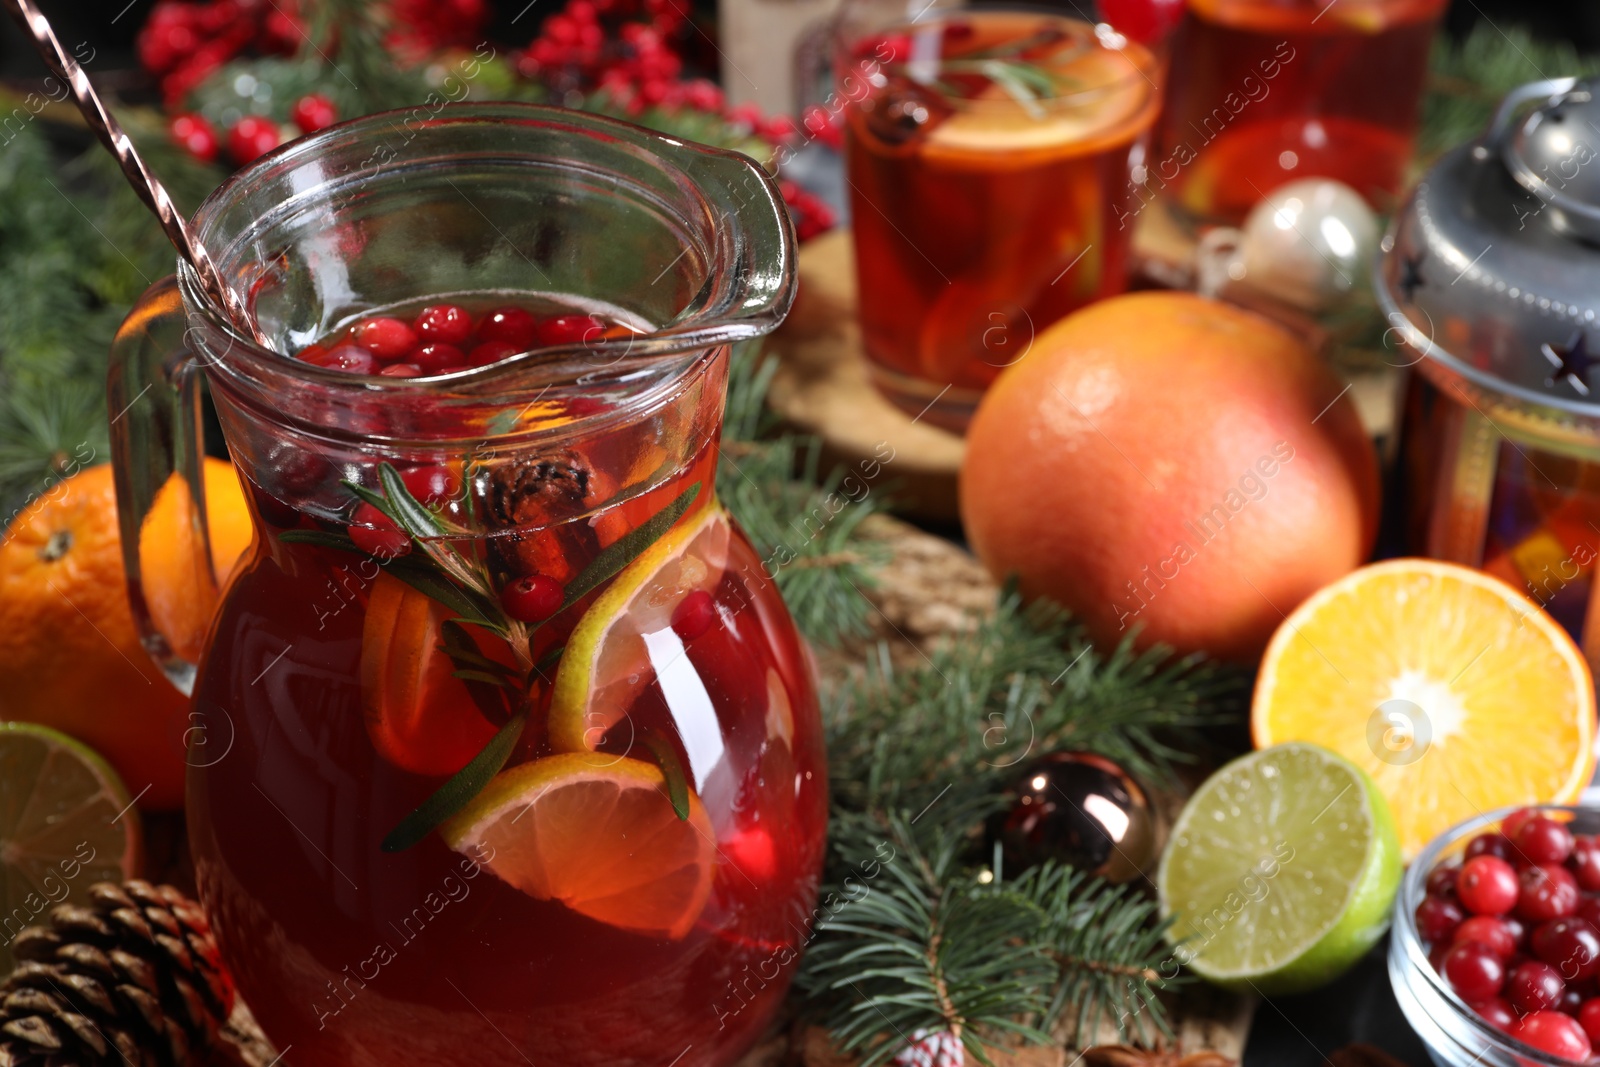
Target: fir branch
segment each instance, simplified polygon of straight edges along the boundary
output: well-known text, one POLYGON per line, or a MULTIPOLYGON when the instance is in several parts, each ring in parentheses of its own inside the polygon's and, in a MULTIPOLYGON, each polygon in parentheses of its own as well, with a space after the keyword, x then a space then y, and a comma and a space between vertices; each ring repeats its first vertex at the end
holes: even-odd
POLYGON ((767 438, 776 421, 764 404, 776 362, 762 359, 754 346, 740 346, 731 359, 724 436, 717 481, 719 495, 750 538, 803 635, 827 646, 869 632, 870 604, 863 591, 873 584, 872 571, 887 555, 879 545, 864 543, 858 535, 861 522, 881 508, 886 488, 840 466, 821 474, 821 442, 814 437, 786 435, 767 438))
POLYGON ((1483 19, 1459 45, 1442 33, 1436 42, 1423 102, 1417 170, 1429 165, 1437 155, 1482 134, 1504 94, 1525 83, 1549 77, 1590 75, 1600 72, 1600 57, 1579 54, 1569 41, 1539 41, 1521 26, 1495 27, 1483 19))
POLYGON ((1128 640, 1108 655, 1093 649, 1082 629, 1049 605, 1024 606, 1019 596, 1007 591, 993 616, 972 633, 926 653, 926 661, 906 671, 895 668, 885 653, 870 662, 863 677, 846 685, 828 704, 826 711, 835 802, 858 811, 893 806, 916 808, 930 801, 942 782, 954 780, 999 789, 1024 759, 1063 748, 1095 751, 1118 761, 1136 774, 1153 779, 1194 756, 1196 730, 1228 719, 1242 687, 1239 676, 1193 657, 1176 659, 1159 648, 1136 654, 1128 640))

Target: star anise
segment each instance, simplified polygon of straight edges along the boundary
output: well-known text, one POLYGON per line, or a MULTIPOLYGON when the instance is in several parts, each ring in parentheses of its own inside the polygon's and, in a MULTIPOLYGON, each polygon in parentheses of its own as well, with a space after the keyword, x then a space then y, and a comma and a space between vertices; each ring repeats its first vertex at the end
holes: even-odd
POLYGON ((504 532, 489 538, 491 556, 497 569, 512 577, 539 573, 562 583, 571 577, 572 559, 591 558, 597 546, 568 543, 574 538, 592 541, 594 533, 586 524, 565 522, 588 508, 592 477, 588 463, 575 452, 564 450, 527 463, 496 467, 489 473, 486 515, 493 530, 504 532))
POLYGON ((1205 1050, 1186 1054, 1179 1050, 1144 1050, 1122 1045, 1098 1046, 1085 1051, 1082 1058, 1083 1067, 1236 1067, 1236 1060, 1215 1051, 1205 1050))

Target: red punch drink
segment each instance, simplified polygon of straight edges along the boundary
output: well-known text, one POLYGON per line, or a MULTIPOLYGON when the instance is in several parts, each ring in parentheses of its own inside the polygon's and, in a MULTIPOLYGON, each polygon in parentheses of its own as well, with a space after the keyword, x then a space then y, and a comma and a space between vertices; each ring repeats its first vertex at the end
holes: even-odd
MULTIPOLYGON (((187 812, 198 890, 240 991, 287 1063, 302 1067, 667 1064, 728 1067, 771 1023, 813 930, 826 827, 826 767, 810 662, 764 562, 717 498, 717 465, 730 344, 772 330, 793 300, 793 245, 777 185, 750 160, 588 114, 503 103, 444 106, 419 123, 383 114, 332 127, 263 158, 215 193, 193 222, 248 319, 232 318, 186 271, 151 288, 117 337, 110 390, 129 410, 114 428, 135 615, 148 616, 137 581, 138 536, 157 495, 187 499, 200 374, 252 507, 254 545, 216 594, 200 663, 183 662, 145 620, 148 646, 175 680, 193 685, 187 812)), ((197 595, 208 596, 209 556, 196 553, 197 595)))
POLYGON ((1074 309, 1125 288, 1132 228, 1121 223, 1134 199, 1129 183, 1130 156, 1156 116, 1156 62, 1142 46, 1110 33, 1101 38, 1086 23, 1044 14, 981 10, 905 24, 847 26, 840 47, 841 85, 863 88, 846 110, 848 171, 863 335, 876 383, 890 399, 914 414, 961 429, 982 391, 1003 368, 1023 356, 1036 333, 1074 309))
POLYGON ((1235 223, 1276 187, 1301 178, 1326 177, 1349 184, 1380 209, 1392 208, 1410 159, 1431 43, 1447 0, 1191 0, 1176 37, 1157 149, 1148 168, 1148 186, 1172 196, 1194 218, 1235 223))

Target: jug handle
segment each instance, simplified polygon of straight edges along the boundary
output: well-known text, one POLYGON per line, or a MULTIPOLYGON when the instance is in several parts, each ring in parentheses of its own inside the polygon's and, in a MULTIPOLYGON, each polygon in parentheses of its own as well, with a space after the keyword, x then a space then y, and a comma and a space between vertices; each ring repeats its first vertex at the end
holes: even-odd
POLYGON ((141 543, 153 508, 164 494, 163 507, 178 508, 178 527, 191 534, 162 549, 181 554, 176 562, 200 618, 209 618, 218 601, 219 590, 210 545, 203 473, 203 435, 201 429, 205 350, 189 340, 188 324, 176 278, 169 275, 143 293, 119 328, 111 345, 107 384, 108 411, 117 508, 129 604, 145 650, 176 687, 186 695, 192 692, 197 665, 184 658, 156 625, 143 582, 141 543))

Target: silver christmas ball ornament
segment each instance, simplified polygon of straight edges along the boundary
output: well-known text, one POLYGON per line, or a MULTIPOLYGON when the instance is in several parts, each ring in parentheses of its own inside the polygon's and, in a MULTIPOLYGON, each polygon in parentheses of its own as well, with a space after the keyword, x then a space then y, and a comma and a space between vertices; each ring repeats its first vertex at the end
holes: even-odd
POLYGON ((1303 179, 1276 189, 1253 209, 1244 226, 1240 244, 1241 262, 1250 285, 1307 312, 1321 312, 1368 285, 1380 235, 1376 215, 1359 194, 1343 183, 1325 179, 1303 179))

